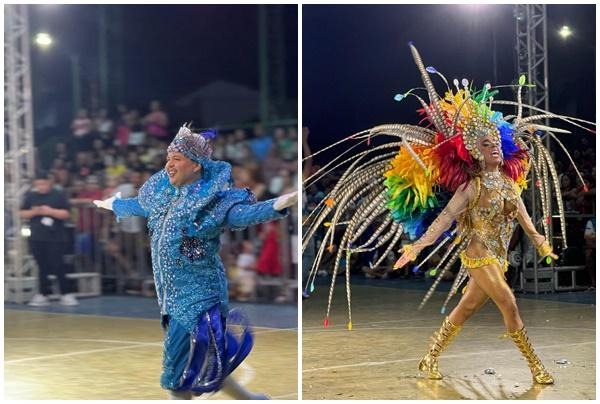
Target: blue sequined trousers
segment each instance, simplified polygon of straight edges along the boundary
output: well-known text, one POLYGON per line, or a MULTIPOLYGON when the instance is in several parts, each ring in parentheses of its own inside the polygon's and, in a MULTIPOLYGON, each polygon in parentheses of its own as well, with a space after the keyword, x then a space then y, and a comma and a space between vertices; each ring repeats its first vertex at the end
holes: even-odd
POLYGON ((150 236, 153 272, 161 315, 175 322, 191 336, 202 316, 216 306, 225 319, 228 313, 228 294, 225 270, 218 254, 220 247, 220 234, 223 228, 242 229, 256 224, 281 218, 287 215, 287 210, 280 212, 273 208, 274 200, 257 203, 254 196, 248 189, 237 189, 232 186, 231 167, 227 162, 203 160, 202 178, 194 183, 177 188, 171 185, 165 170, 156 173, 144 184, 136 198, 114 200, 112 208, 118 219, 128 216, 138 215, 147 217, 150 236))
POLYGON ((163 325, 165 332, 165 337, 163 363, 163 372, 161 376, 161 386, 166 389, 182 391, 192 391, 199 394, 218 390, 227 376, 234 371, 250 352, 253 344, 253 336, 245 318, 240 312, 231 311, 227 320, 222 316, 218 305, 211 308, 200 317, 194 330, 190 333, 175 320, 167 316, 163 316, 163 325), (239 326, 241 332, 235 333, 230 330, 232 325, 239 326))

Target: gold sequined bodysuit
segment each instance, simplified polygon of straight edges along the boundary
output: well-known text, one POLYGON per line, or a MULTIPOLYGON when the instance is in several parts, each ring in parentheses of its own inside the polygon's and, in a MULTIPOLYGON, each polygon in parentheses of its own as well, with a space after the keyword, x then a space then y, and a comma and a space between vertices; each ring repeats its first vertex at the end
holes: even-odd
POLYGON ((508 266, 507 253, 508 245, 514 229, 515 217, 542 256, 548 255, 551 249, 544 237, 538 233, 533 224, 519 195, 519 191, 512 180, 497 171, 495 172, 484 172, 465 185, 460 186, 448 204, 428 229, 424 235, 412 245, 404 247, 404 252, 410 254, 412 260, 418 255, 422 249, 434 243, 444 231, 450 227, 453 221, 457 220, 457 235, 454 244, 462 243, 464 247, 460 253, 462 265, 469 269, 479 268, 491 264, 498 264, 505 272, 508 266))

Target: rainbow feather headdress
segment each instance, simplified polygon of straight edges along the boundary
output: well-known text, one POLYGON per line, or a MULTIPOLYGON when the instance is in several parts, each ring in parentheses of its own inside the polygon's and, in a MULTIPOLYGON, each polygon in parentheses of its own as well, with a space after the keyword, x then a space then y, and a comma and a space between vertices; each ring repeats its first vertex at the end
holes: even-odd
MULTIPOLYGON (((380 125, 354 134, 304 159, 314 156, 330 148, 353 141, 359 142, 348 148, 306 180, 303 186, 308 187, 334 170, 345 166, 345 170, 334 187, 317 207, 304 221, 303 251, 321 226, 325 226, 325 234, 306 282, 305 295, 309 295, 314 289, 314 280, 324 254, 336 254, 325 322, 328 327, 335 281, 341 262, 345 261, 346 286, 348 310, 348 329, 352 328, 351 314, 350 271, 349 266, 351 255, 376 250, 384 251, 372 266, 378 267, 399 242, 402 234, 409 233, 412 238, 419 237, 448 200, 447 194, 455 191, 476 173, 483 158, 477 146, 478 136, 490 135, 500 144, 503 157, 502 172, 514 181, 520 191, 527 186, 527 177, 531 170, 537 179, 534 190, 539 192, 544 218, 542 222, 544 235, 548 235, 550 214, 548 199, 553 187, 559 211, 563 244, 566 248, 564 213, 558 178, 552 158, 540 138, 543 132, 552 138, 573 162, 566 149, 556 137, 554 133, 571 133, 567 130, 543 125, 542 120, 557 119, 590 132, 596 133, 585 125, 596 125, 592 122, 556 114, 522 103, 522 88, 528 86, 525 76, 520 76, 517 87, 517 101, 495 99, 501 87, 516 87, 484 85, 479 91, 467 80, 453 80, 455 91, 451 88, 446 78, 433 67, 425 67, 416 48, 409 42, 410 51, 420 72, 429 102, 417 95, 416 88, 395 96, 397 102, 412 96, 421 104, 420 112, 428 123, 425 127, 405 124, 380 125), (429 73, 439 76, 447 87, 443 97, 438 96, 429 73), (513 115, 505 115, 492 109, 496 106, 510 106, 516 111, 513 115), (378 146, 370 146, 373 137, 386 137, 388 141, 378 146), (366 144, 370 148, 351 155, 352 151, 360 144, 366 144), (532 111, 533 115, 525 117, 522 112, 524 107, 532 111)), ((449 231, 438 244, 438 249, 452 238, 454 231, 449 231)), ((459 284, 454 284, 449 297, 456 293, 459 284)), ((442 278, 442 269, 433 287, 442 278)), ((575 166, 579 179, 584 182, 575 166)), ((431 288, 422 304, 431 293, 431 288)))

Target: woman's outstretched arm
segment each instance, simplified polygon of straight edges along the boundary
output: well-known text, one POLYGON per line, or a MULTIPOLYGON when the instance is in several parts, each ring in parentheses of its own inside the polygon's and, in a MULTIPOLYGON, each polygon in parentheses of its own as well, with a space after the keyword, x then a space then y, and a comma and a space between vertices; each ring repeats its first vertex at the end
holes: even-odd
POLYGON ((434 243, 445 231, 449 229, 453 222, 465 211, 476 196, 477 191, 475 181, 471 181, 465 185, 460 185, 447 205, 430 226, 420 239, 410 245, 406 245, 402 250, 403 253, 394 266, 394 270, 402 267, 410 261, 414 261, 421 251, 426 247, 434 243))

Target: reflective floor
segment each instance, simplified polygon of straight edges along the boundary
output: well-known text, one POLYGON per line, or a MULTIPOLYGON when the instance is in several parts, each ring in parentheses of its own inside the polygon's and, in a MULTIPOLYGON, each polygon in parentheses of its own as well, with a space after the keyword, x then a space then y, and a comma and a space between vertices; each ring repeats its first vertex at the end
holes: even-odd
MULTIPOLYGON (((166 393, 159 385, 162 356, 162 331, 158 320, 141 318, 78 314, 52 313, 40 311, 11 310, 5 309, 4 315, 5 329, 5 374, 4 387, 6 399, 166 399, 166 393)), ((274 398, 297 399, 297 328, 255 327, 255 346, 248 358, 234 374, 235 378, 251 390, 265 392, 274 398)), ((258 310, 263 312, 262 317, 267 317, 265 313, 278 313, 279 306, 270 306, 258 310)), ((228 399, 225 395, 219 393, 207 398, 216 399, 228 399)), ((91 304, 82 300, 82 306, 91 304)), ((294 310, 282 308, 291 314, 294 310)))
MULTIPOLYGON (((347 312, 346 294, 341 284, 335 290, 329 328, 323 327, 328 286, 318 287, 310 298, 303 301, 303 376, 302 389, 304 399, 595 399, 595 305, 531 299, 516 299, 533 346, 548 370, 553 374, 557 384, 550 386, 533 385, 528 367, 511 339, 498 339, 504 331, 501 315, 492 302, 488 302, 466 325, 463 330, 441 356, 440 369, 445 376, 441 381, 426 380, 418 373, 417 366, 428 345, 431 334, 440 327, 443 317, 439 311, 447 293, 436 293, 421 312, 416 309, 425 291, 359 285, 352 287, 352 331, 346 330, 347 312), (563 359, 568 360, 566 365, 557 364, 563 359)), ((453 298, 448 313, 457 301, 453 298)))

